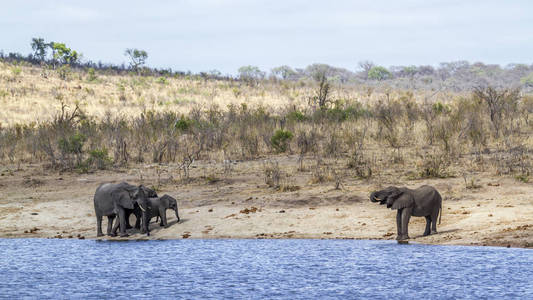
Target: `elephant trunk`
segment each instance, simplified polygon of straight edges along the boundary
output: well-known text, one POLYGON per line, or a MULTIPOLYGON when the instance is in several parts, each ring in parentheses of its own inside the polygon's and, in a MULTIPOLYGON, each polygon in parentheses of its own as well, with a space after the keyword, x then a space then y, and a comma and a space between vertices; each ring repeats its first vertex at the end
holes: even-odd
POLYGON ((373 202, 377 202, 380 200, 376 199, 376 196, 377 192, 372 192, 374 193, 371 193, 370 197, 370 201, 373 202))
POLYGON ((150 219, 149 212, 147 211, 143 211, 142 214, 144 231, 145 229, 147 236, 150 236, 149 227, 149 223, 150 219))
POLYGON ((177 220, 178 223, 180 220, 178 212, 178 210, 177 205, 175 209, 175 213, 177 220))

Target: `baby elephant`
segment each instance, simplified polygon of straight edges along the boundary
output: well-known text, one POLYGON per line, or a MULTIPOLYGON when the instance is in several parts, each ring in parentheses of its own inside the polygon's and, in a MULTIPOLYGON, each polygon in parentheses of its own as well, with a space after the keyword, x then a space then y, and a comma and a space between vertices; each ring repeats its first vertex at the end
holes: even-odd
POLYGON ((170 209, 174 210, 178 223, 180 220, 178 212, 177 200, 172 197, 166 194, 160 197, 149 198, 150 212, 148 220, 154 217, 160 217, 161 219, 160 226, 168 227, 166 215, 166 209, 170 209))

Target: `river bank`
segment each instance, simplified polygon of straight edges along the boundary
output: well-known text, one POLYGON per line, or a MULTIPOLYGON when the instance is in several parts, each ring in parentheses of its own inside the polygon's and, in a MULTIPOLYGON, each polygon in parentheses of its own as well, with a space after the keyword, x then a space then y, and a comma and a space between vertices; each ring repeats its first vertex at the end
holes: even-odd
MULTIPOLYGON (((136 184, 141 181, 148 186, 157 186, 159 195, 168 194, 176 198, 179 202, 181 222, 177 223, 171 211, 168 212, 169 228, 163 228, 154 223, 150 224, 152 232, 150 238, 133 231, 128 239, 292 238, 331 239, 396 239, 395 212, 367 200, 369 193, 379 186, 396 185, 412 187, 428 184, 435 186, 444 197, 442 223, 437 226, 439 234, 422 237, 425 223, 424 218, 412 217, 409 226, 410 241, 420 243, 450 245, 478 245, 524 247, 533 247, 533 200, 529 197, 533 192, 533 185, 516 181, 512 178, 494 177, 484 174, 477 175, 476 188, 466 188, 462 178, 401 181, 390 179, 380 182, 345 179, 340 189, 336 190, 331 182, 313 184, 307 180, 305 172, 293 177, 294 190, 282 192, 268 187, 261 176, 259 162, 250 161, 239 165, 229 178, 206 178, 199 175, 185 183, 174 179, 169 174, 163 175, 154 166, 141 166, 125 170, 105 171, 89 174, 63 173, 51 173, 36 165, 25 166, 17 171, 3 171, 0 180, 0 238, 96 238, 96 225, 92 200, 94 191, 100 182, 125 180, 136 184)), ((202 164, 194 172, 201 174, 202 164)), ((104 217, 103 227, 105 232, 106 221, 104 217)), ((105 237, 103 239, 125 239, 105 237)))

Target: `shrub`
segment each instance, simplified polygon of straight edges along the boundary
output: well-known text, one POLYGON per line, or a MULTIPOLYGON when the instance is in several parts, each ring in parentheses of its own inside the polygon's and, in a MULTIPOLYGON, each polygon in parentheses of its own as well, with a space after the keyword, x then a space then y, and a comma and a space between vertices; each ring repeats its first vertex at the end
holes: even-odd
POLYGON ((112 159, 108 156, 108 151, 105 147, 100 149, 94 149, 90 151, 89 152, 89 157, 87 160, 87 165, 90 167, 94 167, 99 170, 103 170, 108 168, 112 163, 112 159))
POLYGON ((58 142, 58 144, 60 149, 63 153, 74 154, 81 154, 83 145, 86 140, 86 136, 80 133, 76 133, 66 138, 60 138, 58 142))
POLYGON ((451 163, 449 156, 443 154, 435 153, 433 154, 429 154, 423 157, 419 165, 419 176, 422 178, 441 178, 452 177, 448 172, 448 168, 451 163))
POLYGON ((58 74, 60 79, 64 80, 68 80, 70 76, 71 72, 71 69, 69 65, 62 65, 58 70, 58 74))
POLYGON ((289 147, 289 144, 293 136, 293 133, 287 130, 279 129, 278 129, 271 138, 271 144, 275 151, 279 153, 281 153, 286 152, 289 147))
POLYGON ((96 80, 97 78, 97 76, 94 68, 89 68, 88 71, 88 78, 87 80, 91 82, 96 80))
POLYGON ((281 173, 278 162, 274 161, 275 162, 269 161, 264 161, 263 163, 263 167, 265 179, 265 183, 270 187, 276 188, 276 189, 280 187, 281 173))
POLYGON ((297 110, 296 110, 289 112, 286 117, 289 121, 298 122, 302 122, 307 120, 307 116, 303 113, 297 110))
POLYGON ((164 77, 162 76, 158 78, 156 82, 160 84, 164 85, 168 83, 167 79, 164 77))
POLYGON ((183 132, 187 131, 192 125, 192 121, 189 119, 182 117, 178 120, 177 120, 174 126, 175 126, 175 128, 183 132))

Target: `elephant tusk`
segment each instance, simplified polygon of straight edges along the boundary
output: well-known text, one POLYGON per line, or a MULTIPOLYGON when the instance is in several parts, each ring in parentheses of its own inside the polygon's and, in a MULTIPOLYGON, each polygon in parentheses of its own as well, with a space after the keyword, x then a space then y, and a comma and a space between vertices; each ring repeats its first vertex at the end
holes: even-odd
POLYGON ((146 210, 142 208, 143 207, 139 205, 139 208, 144 212, 146 212, 146 210))
POLYGON ((374 199, 378 201, 382 201, 383 200, 377 197, 374 197, 374 199))

